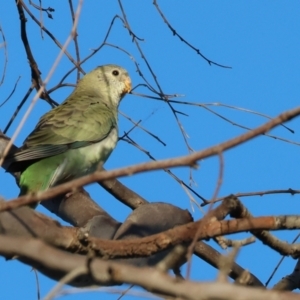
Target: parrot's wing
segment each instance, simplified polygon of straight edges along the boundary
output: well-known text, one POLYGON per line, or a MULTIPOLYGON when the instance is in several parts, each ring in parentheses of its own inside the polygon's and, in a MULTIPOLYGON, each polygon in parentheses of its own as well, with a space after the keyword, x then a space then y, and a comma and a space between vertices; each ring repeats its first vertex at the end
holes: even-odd
POLYGON ((113 129, 117 127, 116 113, 113 109, 91 97, 87 99, 82 96, 80 100, 72 101, 67 101, 49 112, 42 117, 33 132, 27 138, 22 148, 7 158, 14 165, 18 162, 36 160, 60 154, 68 150, 82 147, 99 142, 107 137, 113 129))

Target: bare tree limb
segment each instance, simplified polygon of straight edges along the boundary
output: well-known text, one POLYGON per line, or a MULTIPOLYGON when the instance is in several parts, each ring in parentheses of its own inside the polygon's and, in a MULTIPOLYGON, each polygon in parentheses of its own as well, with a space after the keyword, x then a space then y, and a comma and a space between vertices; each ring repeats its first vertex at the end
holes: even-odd
POLYGON ((221 282, 203 283, 181 280, 172 277, 156 269, 142 268, 137 268, 132 266, 101 260, 94 258, 89 261, 84 257, 72 255, 63 251, 51 247, 36 239, 30 239, 7 237, 0 236, 0 254, 10 257, 18 254, 20 260, 27 264, 33 265, 46 275, 58 280, 67 274, 78 268, 87 266, 89 270, 89 274, 79 276, 71 281, 70 284, 76 286, 88 286, 93 284, 102 285, 112 285, 126 283, 138 285, 143 287, 148 290, 169 296, 178 297, 189 300, 211 300, 215 299, 226 300, 235 300, 239 299, 250 300, 263 300, 267 299, 274 300, 299 300, 299 295, 288 292, 282 292, 244 287, 221 282))

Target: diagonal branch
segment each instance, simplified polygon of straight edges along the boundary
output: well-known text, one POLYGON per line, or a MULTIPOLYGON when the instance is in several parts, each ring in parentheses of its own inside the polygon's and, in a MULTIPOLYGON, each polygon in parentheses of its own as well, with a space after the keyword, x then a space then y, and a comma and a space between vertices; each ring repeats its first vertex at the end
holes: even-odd
POLYGON ((254 138, 263 133, 267 132, 282 123, 294 118, 300 114, 300 106, 282 113, 270 121, 250 131, 217 145, 185 156, 157 161, 148 162, 104 172, 105 171, 98 171, 92 174, 71 181, 45 191, 27 195, 12 200, 0 206, 0 211, 8 210, 23 205, 39 202, 70 191, 87 184, 98 181, 140 173, 147 171, 159 170, 159 169, 184 166, 191 166, 196 167, 196 162, 204 158, 211 157, 230 149, 254 138))

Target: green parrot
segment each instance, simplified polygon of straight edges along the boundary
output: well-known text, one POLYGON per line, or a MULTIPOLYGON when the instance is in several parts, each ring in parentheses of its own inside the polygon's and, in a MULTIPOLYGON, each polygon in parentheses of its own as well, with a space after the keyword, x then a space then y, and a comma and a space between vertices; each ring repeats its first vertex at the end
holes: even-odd
POLYGON ((105 65, 96 68, 81 79, 73 92, 62 104, 42 116, 34 130, 27 138, 21 148, 6 159, 9 163, 8 171, 14 172, 21 171, 19 184, 20 188, 20 195, 44 190, 67 181, 92 173, 103 165, 115 147, 118 139, 118 130, 117 117, 119 104, 124 95, 131 90, 131 80, 127 71, 118 65, 105 65))

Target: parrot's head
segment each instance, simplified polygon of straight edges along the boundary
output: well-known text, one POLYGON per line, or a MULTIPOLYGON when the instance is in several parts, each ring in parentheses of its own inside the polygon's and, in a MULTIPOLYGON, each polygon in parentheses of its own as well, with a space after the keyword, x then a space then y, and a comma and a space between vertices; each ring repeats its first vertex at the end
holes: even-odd
POLYGON ((120 102, 124 95, 130 92, 132 87, 130 77, 127 71, 123 68, 117 65, 110 64, 98 67, 83 77, 78 84, 78 88, 81 88, 85 90, 91 90, 103 99, 103 101, 108 101, 114 105, 114 106, 118 106, 120 102))

